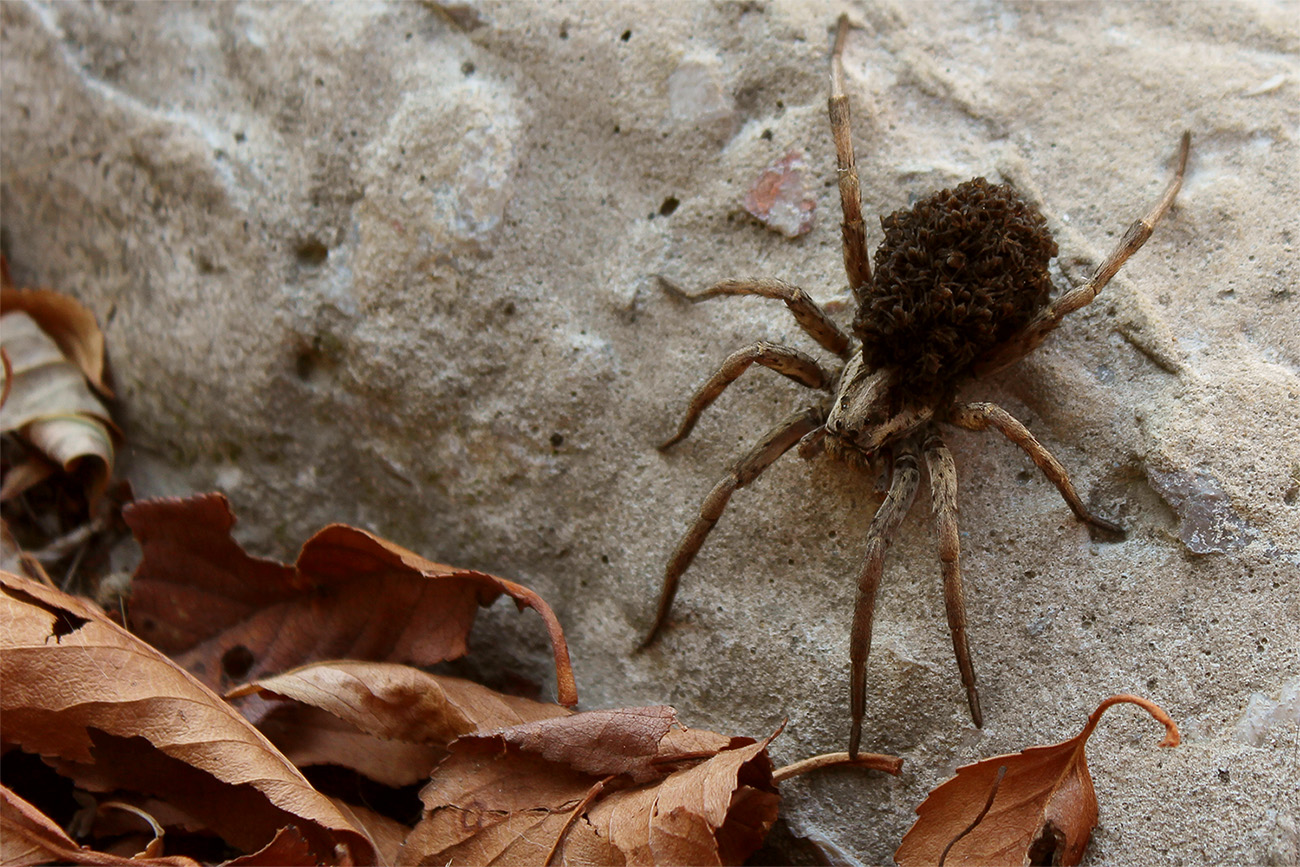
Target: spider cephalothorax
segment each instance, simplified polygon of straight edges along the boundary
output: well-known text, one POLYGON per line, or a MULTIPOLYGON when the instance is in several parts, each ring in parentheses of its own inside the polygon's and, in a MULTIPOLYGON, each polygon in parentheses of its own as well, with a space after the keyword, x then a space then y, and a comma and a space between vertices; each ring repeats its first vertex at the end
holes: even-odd
POLYGON ((1090 513, 1076 493, 1064 468, 1019 421, 993 403, 960 403, 955 398, 962 381, 1001 369, 1027 355, 1070 313, 1089 303, 1147 238, 1170 207, 1182 183, 1191 137, 1183 133, 1174 177, 1157 204, 1131 227, 1086 283, 1051 300, 1047 263, 1058 253, 1043 216, 1008 187, 979 178, 933 194, 881 221, 885 236, 876 253, 874 275, 869 262, 840 59, 849 23, 841 16, 832 53, 832 90, 828 108, 838 161, 845 269, 858 306, 851 337, 800 288, 774 279, 727 280, 688 296, 665 279, 664 285, 694 302, 722 295, 756 295, 783 300, 808 335, 843 362, 832 372, 798 349, 760 342, 735 351, 696 393, 676 434, 659 447, 664 450, 689 434, 701 412, 750 365, 757 362, 823 394, 813 404, 794 413, 770 431, 715 485, 667 565, 656 619, 644 644, 652 642, 666 621, 680 580, 737 488, 747 485, 796 444, 805 459, 823 452, 861 466, 883 462, 890 472, 889 488, 868 529, 851 635, 851 755, 857 754, 865 705, 865 671, 871 643, 872 616, 886 549, 912 504, 924 471, 930 487, 950 631, 972 718, 982 726, 982 713, 966 635, 966 617, 960 567, 955 463, 941 436, 940 422, 978 431, 993 427, 1022 448, 1056 487, 1078 519, 1113 532, 1120 528, 1090 513))

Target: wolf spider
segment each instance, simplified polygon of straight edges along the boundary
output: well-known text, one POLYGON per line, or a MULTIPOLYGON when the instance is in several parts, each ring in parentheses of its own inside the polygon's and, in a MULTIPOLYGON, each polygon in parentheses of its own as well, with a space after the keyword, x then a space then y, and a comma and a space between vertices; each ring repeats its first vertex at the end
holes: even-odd
POLYGON ((1172 204, 1183 180, 1191 134, 1183 132, 1173 178, 1155 206, 1129 229, 1085 284, 1049 300, 1052 285, 1046 266, 1059 252, 1041 213, 1009 188, 979 178, 934 194, 881 220, 885 238, 875 252, 874 274, 868 257, 841 60, 849 20, 840 16, 831 56, 830 123, 837 155, 844 265, 857 307, 850 336, 802 289, 777 279, 726 280, 689 295, 662 277, 663 286, 693 302, 724 295, 755 295, 784 301, 803 330, 844 363, 832 372, 800 350, 759 341, 732 353, 694 396, 676 433, 658 447, 664 451, 688 435, 702 412, 754 362, 826 395, 773 427, 711 490, 667 566, 655 621, 642 646, 651 645, 667 620, 679 582, 736 490, 752 482, 781 455, 796 445, 805 460, 823 452, 865 468, 880 460, 892 469, 888 492, 868 528, 851 635, 851 755, 857 756, 865 707, 865 672, 871 641, 874 606, 886 550, 909 509, 920 484, 922 460, 929 479, 948 624, 972 719, 982 727, 982 712, 967 639, 967 621, 960 567, 955 463, 939 432, 941 422, 972 430, 996 429, 1023 450, 1055 486, 1078 519, 1106 531, 1121 532, 1118 526, 1091 513, 1077 495, 1063 466, 1020 421, 994 403, 958 403, 956 393, 963 381, 1002 370, 1032 352, 1066 315, 1089 304, 1134 252, 1142 246, 1172 204))

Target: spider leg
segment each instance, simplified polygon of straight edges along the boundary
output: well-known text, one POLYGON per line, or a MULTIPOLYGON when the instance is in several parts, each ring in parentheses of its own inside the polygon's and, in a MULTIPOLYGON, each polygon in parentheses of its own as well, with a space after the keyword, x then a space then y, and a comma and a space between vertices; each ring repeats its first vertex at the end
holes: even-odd
POLYGON ((935 519, 943 581, 945 606, 955 653, 973 721, 976 726, 982 728, 982 716, 977 685, 969 648, 967 633, 967 621, 960 563, 956 469, 951 453, 937 432, 932 429, 925 438, 924 451, 932 497, 932 509, 935 519))
POLYGON ((1175 173, 1160 199, 1145 216, 1131 224, 1117 245, 1099 266, 1086 284, 1066 292, 1048 305, 1016 335, 976 362, 972 370, 977 377, 999 370, 1023 357, 1037 347, 1047 335, 1058 326, 1065 316, 1089 304, 1109 282, 1125 263, 1150 237, 1154 229, 1170 208, 1182 184, 1190 147, 1190 132, 1184 132, 1181 138, 1175 173))
POLYGON ((801 288, 775 278, 733 279, 720 281, 701 291, 694 293, 688 293, 675 283, 662 275, 656 275, 662 286, 672 294, 687 301, 696 302, 723 295, 756 295, 783 301, 793 314, 801 328, 827 350, 841 357, 848 358, 850 343, 849 339, 842 330, 816 302, 801 288))
POLYGON ((734 491, 751 483, 778 458, 795 445, 807 434, 823 423, 824 413, 820 407, 812 407, 790 415, 774 428, 734 465, 728 474, 718 482, 702 503, 696 520, 678 545, 666 568, 656 618, 641 647, 645 648, 653 642, 666 621, 672 605, 680 578, 689 566, 726 507, 734 491))
POLYGON ((813 358, 795 349, 760 341, 738 350, 727 357, 714 375, 700 387, 692 399, 677 433, 657 447, 663 451, 685 438, 692 430, 702 412, 735 380, 752 364, 756 362, 810 388, 823 390, 833 378, 821 368, 813 358))
POLYGON ((842 215, 842 249, 845 268, 855 298, 861 303, 863 291, 871 284, 871 269, 867 249, 858 175, 851 136, 850 110, 848 99, 844 93, 842 53, 850 25, 847 13, 839 17, 831 58, 831 95, 828 100, 828 111, 836 152, 842 215))
POLYGON ((890 489, 868 527, 865 562, 860 574, 850 641, 851 661, 851 731, 848 753, 856 759, 859 747, 862 721, 865 715, 865 674, 871 643, 875 598, 882 574, 885 552, 911 506, 919 484, 919 474, 915 443, 909 439, 897 447, 894 456, 890 489))
POLYGON ((947 419, 950 423, 963 428, 979 431, 985 430, 991 425, 1026 452, 1048 479, 1053 483, 1079 520, 1112 533, 1123 533, 1123 529, 1118 525, 1094 515, 1085 507, 1073 488, 1066 470, 1046 448, 1042 446, 1025 426, 1004 409, 992 403, 979 402, 967 404, 957 404, 947 419))

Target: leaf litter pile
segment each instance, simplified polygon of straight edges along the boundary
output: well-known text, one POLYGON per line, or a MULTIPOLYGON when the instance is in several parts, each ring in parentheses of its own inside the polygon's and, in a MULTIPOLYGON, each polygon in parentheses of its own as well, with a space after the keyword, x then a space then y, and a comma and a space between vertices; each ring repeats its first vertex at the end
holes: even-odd
MULTIPOLYGON (((103 337, 89 310, 53 290, 16 290, 0 258, 3 282, 0 415, 4 437, 0 593, 0 864, 157 864, 740 864, 756 853, 779 815, 781 781, 822 768, 852 764, 898 775, 903 761, 890 756, 826 754, 774 770, 767 748, 779 731, 757 738, 690 729, 666 706, 574 711, 578 698, 562 627, 549 605, 530 589, 498 576, 437 564, 358 528, 330 524, 306 541, 293 565, 251 557, 231 538, 234 516, 220 494, 132 503, 129 488, 112 480, 121 433, 113 422, 103 337), (503 693, 426 669, 466 655, 477 610, 504 596, 539 615, 555 660, 556 704, 503 693), (130 582, 108 573, 103 554, 129 527, 144 555, 130 582), (65 591, 74 583, 98 595, 98 601, 65 591)), ((926 799, 894 858, 901 865, 1079 863, 1099 814, 1083 747, 1105 709, 1119 702, 1139 704, 1167 728, 1162 747, 1178 744, 1177 728, 1165 712, 1142 697, 1116 696, 1101 703, 1075 739, 965 766, 926 799)))

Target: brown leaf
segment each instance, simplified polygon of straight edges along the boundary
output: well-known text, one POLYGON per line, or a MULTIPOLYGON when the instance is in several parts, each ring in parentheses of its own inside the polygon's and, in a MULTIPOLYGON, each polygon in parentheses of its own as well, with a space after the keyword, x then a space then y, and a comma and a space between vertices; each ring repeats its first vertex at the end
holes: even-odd
POLYGON ((336 798, 331 798, 336 806, 350 818, 355 826, 364 830, 375 844, 377 864, 384 865, 395 864, 403 842, 410 832, 411 828, 393 819, 362 806, 346 803, 336 798))
POLYGON ((427 778, 430 771, 446 753, 446 746, 458 737, 475 731, 496 729, 571 713, 561 706, 498 694, 480 685, 457 678, 432 675, 421 670, 397 664, 345 660, 316 663, 233 689, 226 697, 237 697, 254 693, 294 700, 279 704, 258 726, 296 766, 332 764, 348 767, 389 786, 405 786, 427 778))
POLYGON ((62 863, 140 867, 197 867, 197 862, 182 856, 129 858, 92 850, 79 845, 46 815, 6 786, 0 785, 0 862, 8 867, 26 867, 39 864, 62 863))
POLYGON ((1060 744, 1030 748, 1018 754, 999 756, 958 768, 956 776, 935 789, 917 809, 918 819, 894 855, 899 866, 939 864, 943 850, 953 843, 944 864, 1025 865, 1032 863, 1079 864, 1098 819, 1098 807, 1085 755, 1085 745, 1104 711, 1117 702, 1139 704, 1167 728, 1160 746, 1176 746, 1179 742, 1178 729, 1166 713, 1148 700, 1130 695, 1117 695, 1101 703, 1078 736, 1060 744), (959 840, 986 803, 1002 765, 1007 770, 983 819, 959 840))
MULTIPOLYGON (((494 576, 432 562, 361 530, 337 524, 322 529, 304 545, 293 567, 248 556, 229 535, 235 520, 223 495, 212 495, 136 502, 122 513, 145 552, 135 576, 130 617, 136 633, 166 652, 211 687, 222 689, 315 660, 338 658, 381 660, 428 665, 464 655, 476 611, 504 594, 539 613, 547 627, 555 658, 559 699, 565 705, 576 704, 576 692, 562 629, 547 603, 525 587, 494 576)), ((259 721, 269 708, 265 701, 254 697, 241 707, 250 720, 259 721)))
POLYGON ((119 627, 92 606, 44 585, 7 573, 0 573, 0 710, 3 714, 5 741, 41 756, 88 791, 124 790, 144 793, 174 803, 239 849, 256 852, 282 828, 293 824, 310 844, 316 860, 366 861, 373 857, 372 844, 263 737, 230 706, 157 651, 119 627))
POLYGON ((89 382, 102 395, 110 398, 114 395, 105 382, 105 340, 93 313, 74 298, 52 289, 20 289, 7 286, 0 288, 0 314, 21 311, 37 323, 42 331, 53 339, 63 355, 76 364, 89 382))
POLYGON ((465 736, 456 741, 421 794, 426 814, 404 844, 400 863, 477 864, 739 863, 758 847, 775 818, 778 800, 765 743, 704 732, 686 732, 679 739, 668 735, 682 730, 670 708, 656 707, 582 713, 521 725, 499 732, 465 736))
POLYGON ((265 846, 256 852, 226 862, 222 867, 315 867, 319 862, 308 841, 295 826, 287 826, 278 830, 272 840, 265 846))
MULTIPOLYGON (((6 358, 5 401, 0 413, 0 430, 16 433, 40 455, 69 474, 83 473, 92 505, 99 498, 111 475, 114 459, 114 442, 121 437, 104 406, 88 386, 86 375, 36 319, 21 309, 8 310, 0 318, 0 333, 6 358)), ((11 498, 43 478, 42 471, 24 473, 9 472, 0 491, 0 500, 11 498)), ((15 290, 6 290, 3 297, 28 296, 15 290)), ((43 290, 52 298, 63 298, 56 293, 43 290)), ((102 358, 102 335, 99 350, 102 358)))

